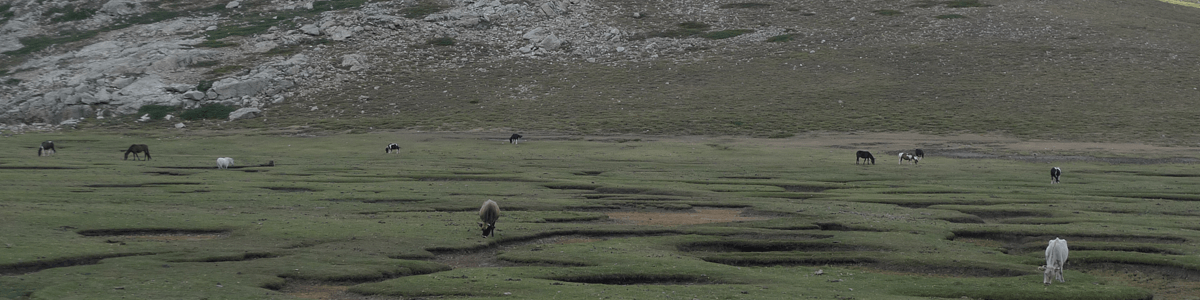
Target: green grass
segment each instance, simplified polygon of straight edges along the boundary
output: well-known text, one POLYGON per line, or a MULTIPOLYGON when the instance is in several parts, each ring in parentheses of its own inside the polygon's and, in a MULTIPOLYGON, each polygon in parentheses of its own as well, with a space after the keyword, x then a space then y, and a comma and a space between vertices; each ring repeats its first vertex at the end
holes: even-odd
POLYGON ((883 9, 881 10, 876 10, 872 11, 873 13, 884 16, 894 16, 901 15, 904 13, 903 12, 896 10, 887 9, 883 9))
POLYGON ((247 67, 240 65, 226 65, 214 69, 209 71, 209 73, 215 76, 221 76, 235 72, 241 71, 247 67))
POLYGON ((53 36, 37 36, 22 38, 18 39, 24 47, 17 50, 7 51, 3 54, 16 56, 30 54, 47 48, 52 46, 85 40, 95 36, 100 32, 95 30, 78 32, 76 31, 69 31, 61 32, 57 35, 53 36))
POLYGON ((198 47, 213 48, 233 47, 238 45, 237 43, 229 42, 214 40, 206 40, 192 46, 198 47))
POLYGON ((447 37, 440 37, 438 38, 434 38, 430 39, 425 43, 427 44, 435 46, 451 46, 455 45, 455 41, 453 38, 447 37))
POLYGON ((767 3, 745 2, 740 3, 736 3, 724 4, 719 7, 723 9, 746 8, 766 8, 772 5, 767 3))
POLYGON ((138 109, 137 115, 139 116, 148 114, 152 120, 160 120, 168 114, 174 113, 179 110, 176 106, 154 105, 144 105, 138 109))
POLYGON ((10 298, 154 299, 207 297, 269 299, 290 297, 284 292, 312 285, 348 286, 350 292, 391 297, 519 297, 532 299, 608 297, 737 298, 853 297, 863 299, 989 298, 1002 299, 1142 299, 1157 291, 1133 286, 1100 270, 1124 266, 1153 266, 1160 281, 1200 268, 1193 202, 1142 198, 1151 195, 1200 193, 1200 178, 1190 164, 1120 164, 1080 161, 1057 162, 1066 172, 1063 184, 1049 185, 1044 163, 1004 159, 957 159, 931 155, 918 165, 896 165, 883 158, 878 165, 853 165, 851 148, 803 146, 809 138, 758 139, 752 138, 587 137, 548 139, 526 132, 527 142, 512 146, 503 140, 508 134, 459 134, 408 132, 330 134, 298 128, 274 130, 190 131, 130 130, 120 134, 78 131, 15 135, 0 145, 0 152, 29 154, 0 157, 1 216, 7 230, 0 232, 0 295, 10 298), (640 225, 608 217, 607 212, 691 213, 714 208, 737 209, 762 220, 676 226, 640 225), (1037 270, 1045 240, 1058 236, 1075 246, 1067 267, 1067 282, 1044 286, 1037 270), (478 206, 485 198, 500 202, 502 213, 496 237, 481 238, 475 225, 478 206), (124 161, 120 151, 135 143, 149 144, 154 156, 150 161, 124 161), (34 144, 52 139, 60 149, 55 156, 31 158, 34 144), (402 144, 401 155, 346 150, 347 144, 368 150, 393 142, 402 144), (443 262, 479 261, 503 267, 453 268, 443 262), (234 156, 236 169, 215 170, 214 158, 234 156), (981 222, 955 222, 970 216, 981 222))
POLYGON ((216 119, 227 119, 230 113, 236 110, 237 108, 220 104, 208 104, 196 108, 185 110, 180 113, 179 117, 185 120, 216 119))
POLYGON ((412 19, 422 19, 427 16, 441 11, 447 9, 448 7, 431 0, 418 1, 415 5, 403 8, 401 11, 404 17, 412 19))
POLYGON ((723 39, 735 37, 743 34, 755 32, 753 30, 741 29, 734 29, 732 30, 726 30, 710 32, 705 33, 700 35, 701 37, 709 39, 723 39))
POLYGON ((78 8, 72 5, 66 5, 66 6, 48 9, 43 12, 43 16, 51 16, 50 21, 54 23, 68 22, 71 21, 85 20, 95 14, 96 10, 85 8, 78 8))
POLYGON ((934 18, 941 19, 956 19, 965 18, 967 17, 962 15, 956 14, 946 14, 942 15, 939 15, 934 18))

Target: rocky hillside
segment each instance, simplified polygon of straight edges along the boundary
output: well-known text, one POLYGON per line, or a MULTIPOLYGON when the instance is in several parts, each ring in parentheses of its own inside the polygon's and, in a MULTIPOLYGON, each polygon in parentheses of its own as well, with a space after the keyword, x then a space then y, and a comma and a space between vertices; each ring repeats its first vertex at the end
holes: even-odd
MULTIPOLYGON (((239 1, 137 0, 9 0, 0 6, 0 124, 73 124, 83 119, 129 116, 148 104, 190 108, 216 103, 242 109, 234 118, 265 116, 278 120, 405 117, 392 127, 463 129, 485 126, 587 131, 612 124, 603 120, 587 126, 575 118, 610 114, 625 107, 595 107, 615 93, 664 103, 629 108, 654 115, 623 114, 614 119, 650 124, 616 130, 628 132, 735 133, 766 131, 855 130, 889 123, 855 118, 814 127, 789 121, 799 112, 819 117, 842 114, 847 102, 869 101, 880 110, 853 112, 865 116, 904 109, 903 103, 926 101, 943 108, 961 107, 963 99, 1007 112, 1038 113, 1087 106, 1094 101, 1128 103, 1151 93, 1160 96, 1162 110, 1196 98, 1198 8, 1155 1, 929 0, 782 1, 718 0, 638 1, 616 0, 340 0, 318 1, 252 0, 239 1), (517 118, 480 115, 457 120, 445 116, 472 114, 465 106, 488 104, 508 116, 559 105, 568 106, 546 113, 573 120, 560 125, 532 124, 517 118), (673 120, 662 117, 678 109, 711 110, 732 100, 746 104, 724 108, 741 115, 764 116, 757 128, 718 116, 673 120), (1057 104, 1046 109, 1030 109, 1030 99, 1057 104), (733 93, 716 87, 747 87, 733 93), (675 98, 694 98, 693 102, 672 102, 675 98), (672 80, 681 69, 690 72, 672 80)), ((997 119, 990 123, 956 130, 989 131, 1010 121, 997 119)), ((944 118, 982 119, 951 110, 944 118)), ((1105 117, 1104 109, 1075 116, 1079 118, 1105 117)), ((939 126, 922 120, 899 129, 939 126)), ((971 115, 990 117, 998 115, 985 110, 971 115)), ((1157 108, 1141 114, 1162 117, 1157 108)))

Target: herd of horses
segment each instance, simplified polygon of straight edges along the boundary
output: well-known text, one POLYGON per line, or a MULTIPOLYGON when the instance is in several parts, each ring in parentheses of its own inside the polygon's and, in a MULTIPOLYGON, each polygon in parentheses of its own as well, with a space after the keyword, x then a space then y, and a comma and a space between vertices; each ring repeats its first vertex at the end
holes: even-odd
MULTIPOLYGON (((1067 259, 1068 251, 1065 240, 1057 238, 1050 241, 1046 251, 1047 264, 1039 268, 1044 270, 1044 284, 1049 284, 1053 280, 1065 281, 1062 275, 1063 265, 1067 259)), ((489 199, 482 204, 479 213, 480 220, 478 224, 484 237, 494 236, 495 229, 500 213, 499 204, 493 200, 489 199)), ((124 159, 128 160, 129 154, 134 154, 136 160, 140 159, 139 154, 144 153, 147 161, 151 158, 148 146, 144 144, 133 144, 126 150, 124 159)), ((912 153, 899 153, 899 163, 903 164, 906 160, 915 165, 925 156, 924 151, 916 148, 912 153)), ((53 141, 46 141, 41 143, 38 152, 38 156, 48 156, 57 153, 53 141)), ((856 154, 856 165, 861 159, 864 165, 868 163, 875 165, 875 157, 868 151, 858 150, 856 154)), ((228 157, 217 158, 218 169, 226 169, 234 163, 233 159, 228 157)), ((1058 166, 1051 169, 1052 184, 1058 183, 1062 171, 1058 166)), ((385 148, 385 153, 398 153, 400 148, 398 143, 390 143, 385 148)), ((512 134, 509 139, 509 143, 516 145, 523 136, 519 134, 512 134)), ((272 160, 270 166, 274 165, 272 160)))
MULTIPOLYGON (((909 161, 914 165, 924 158, 924 151, 920 149, 915 149, 914 153, 899 153, 899 164, 903 164, 905 161, 909 161)), ((868 151, 858 150, 856 153, 856 164, 859 164, 860 159, 865 164, 869 163, 873 165, 875 162, 875 157, 868 151)), ((1051 178, 1052 176, 1051 184, 1057 184, 1061 175, 1061 170, 1058 166, 1051 169, 1051 178)))

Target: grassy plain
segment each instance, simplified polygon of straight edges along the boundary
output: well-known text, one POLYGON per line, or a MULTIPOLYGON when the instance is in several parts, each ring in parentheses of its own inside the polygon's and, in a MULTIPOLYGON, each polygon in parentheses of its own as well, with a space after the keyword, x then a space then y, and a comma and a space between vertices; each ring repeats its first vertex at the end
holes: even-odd
POLYGON ((1196 202, 1200 180, 1191 158, 1161 151, 1146 159, 1106 150, 1042 152, 1040 158, 1015 147, 1012 151, 936 143, 933 136, 912 136, 930 155, 918 165, 896 165, 895 151, 909 151, 911 144, 873 143, 871 137, 839 137, 844 143, 817 145, 808 137, 778 139, 638 136, 620 137, 551 136, 528 133, 526 142, 511 146, 502 134, 389 132, 319 135, 293 130, 250 130, 242 131, 129 131, 119 134, 73 131, 2 137, 0 165, 0 299, 294 299, 298 297, 346 299, 407 299, 421 297, 561 299, 924 299, 933 298, 1028 299, 1183 299, 1200 295, 1195 282, 1200 268, 1196 202), (1072 247, 1065 283, 1043 286, 1038 270, 1046 239, 1066 238, 1072 247), (680 223, 644 223, 617 216, 635 212, 666 219, 712 210, 731 211, 745 220, 680 223), (486 198, 498 201, 503 211, 495 238, 479 237, 477 209, 486 198), (122 150, 135 142, 149 144, 154 158, 148 161, 121 160, 122 150), (878 165, 856 165, 851 161, 855 149, 872 150, 878 165), (60 152, 50 157, 35 157, 36 145, 42 140, 54 140, 60 152), (1063 184, 1049 185, 1051 165, 1064 168, 1063 184), (216 170, 215 158, 235 157, 234 169, 216 170), (392 141, 402 144, 401 154, 385 154, 381 148, 392 141))

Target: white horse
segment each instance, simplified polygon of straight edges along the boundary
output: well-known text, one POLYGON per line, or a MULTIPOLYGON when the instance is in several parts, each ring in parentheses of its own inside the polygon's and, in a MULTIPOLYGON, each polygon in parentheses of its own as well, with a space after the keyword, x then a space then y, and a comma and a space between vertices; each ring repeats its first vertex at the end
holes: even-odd
POLYGON ((385 148, 385 153, 391 153, 395 152, 398 153, 400 149, 400 146, 396 143, 391 143, 386 147, 385 148))
POLYGON ((481 222, 477 223, 482 230, 482 237, 494 236, 495 225, 500 215, 500 210, 497 203, 489 198, 483 204, 479 212, 481 222))
POLYGON ((1046 261, 1046 265, 1040 268, 1044 270, 1044 284, 1049 285, 1052 281, 1056 279, 1061 282, 1065 282, 1062 272, 1063 272, 1063 266, 1068 258, 1068 252, 1069 252, 1066 240, 1059 238, 1054 238, 1056 239, 1050 240, 1045 252, 1046 261))
POLYGON ((234 164, 234 160, 232 158, 226 157, 222 157, 217 159, 217 165, 219 169, 226 169, 234 164))
POLYGON ((899 164, 904 164, 902 163, 906 160, 913 162, 911 163, 916 165, 920 158, 912 154, 904 153, 900 153, 899 156, 899 164))

